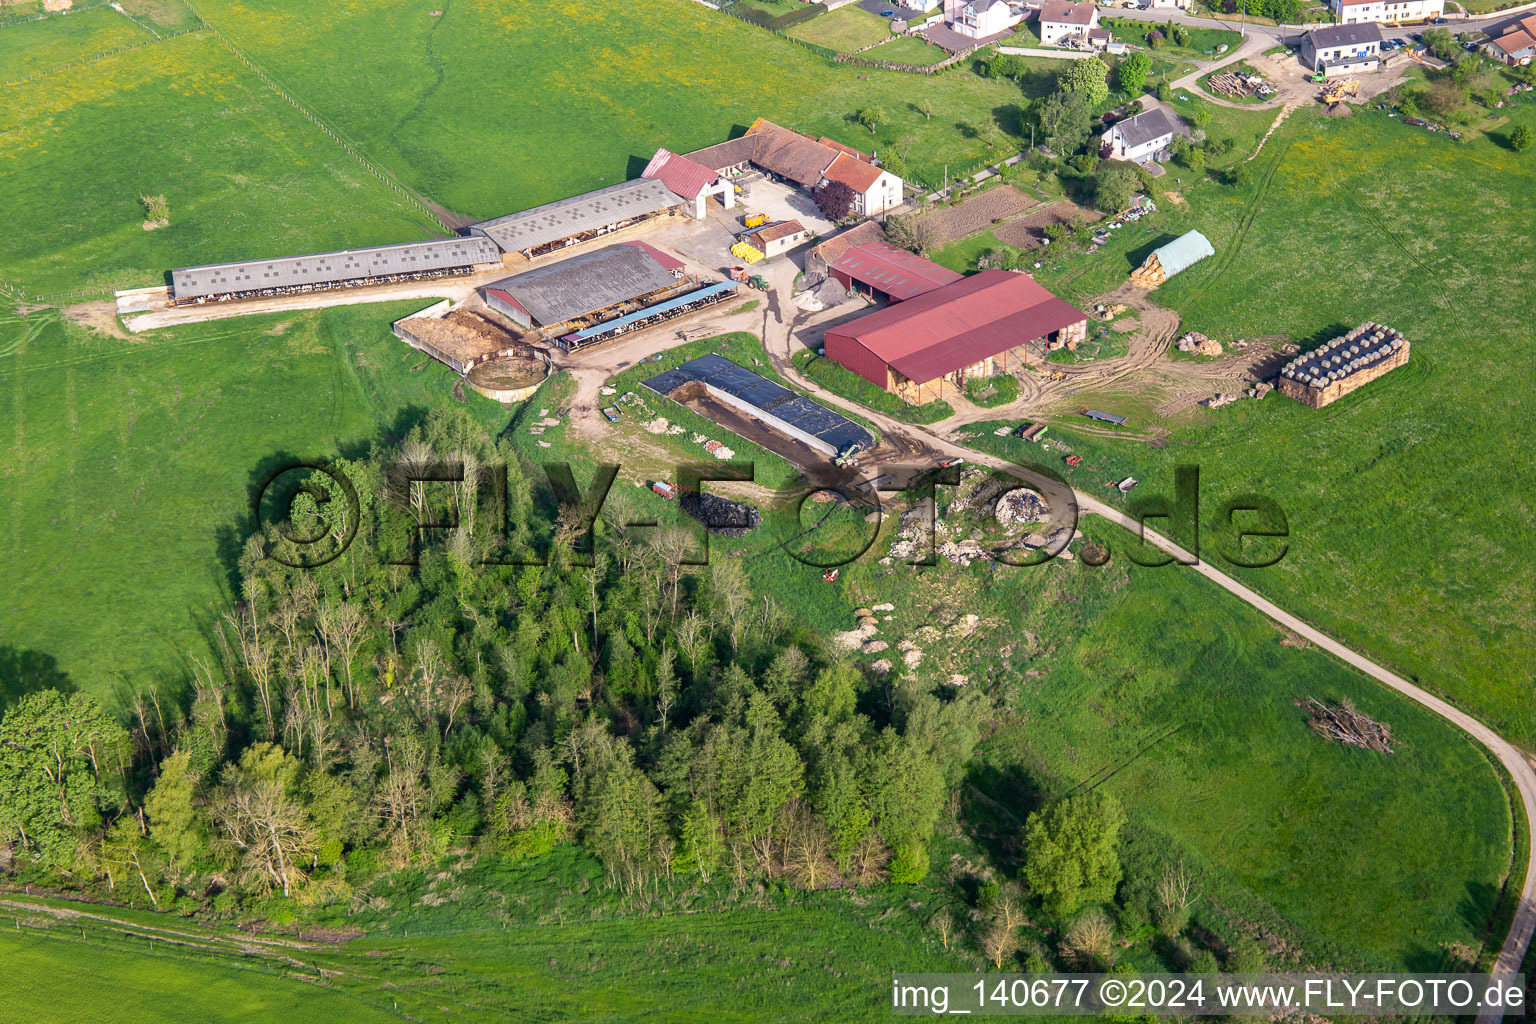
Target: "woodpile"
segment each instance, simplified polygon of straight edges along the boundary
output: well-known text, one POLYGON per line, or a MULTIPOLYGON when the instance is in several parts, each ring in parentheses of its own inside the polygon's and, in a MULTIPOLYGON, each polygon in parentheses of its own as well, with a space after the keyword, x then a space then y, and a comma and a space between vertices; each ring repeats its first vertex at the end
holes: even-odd
POLYGON ((1392 754, 1392 738, 1389 727, 1370 718, 1353 707, 1349 701, 1327 704, 1310 697, 1297 703, 1309 712, 1309 725, 1322 736, 1350 745, 1380 753, 1392 754))

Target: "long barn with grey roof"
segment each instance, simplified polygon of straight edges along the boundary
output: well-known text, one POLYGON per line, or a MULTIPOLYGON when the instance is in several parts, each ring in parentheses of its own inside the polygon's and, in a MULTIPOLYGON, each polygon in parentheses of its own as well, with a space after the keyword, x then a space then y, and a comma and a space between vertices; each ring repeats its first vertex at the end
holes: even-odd
POLYGON ((631 312, 678 288, 684 275, 682 262, 642 242, 630 242, 611 245, 521 273, 486 286, 481 292, 488 306, 524 328, 538 328, 548 333, 564 333, 567 327, 584 327, 612 316, 631 312))
POLYGON ((176 304, 268 297, 468 273, 501 264, 501 253, 491 241, 481 238, 454 238, 315 254, 181 268, 172 271, 171 295, 176 304))
POLYGON ((611 233, 642 221, 680 209, 686 203, 657 179, 638 178, 541 206, 470 225, 468 229, 471 235, 489 238, 504 251, 518 253, 530 258, 611 233))

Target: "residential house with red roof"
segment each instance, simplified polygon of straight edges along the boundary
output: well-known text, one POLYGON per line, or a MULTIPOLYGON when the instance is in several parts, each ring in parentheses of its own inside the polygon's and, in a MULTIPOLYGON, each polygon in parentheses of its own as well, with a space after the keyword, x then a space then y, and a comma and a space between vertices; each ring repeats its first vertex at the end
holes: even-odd
POLYGON ((806 191, 813 191, 829 180, 849 186, 856 194, 853 211, 860 216, 872 216, 900 205, 903 200, 903 182, 899 177, 880 167, 875 157, 826 138, 813 139, 759 117, 742 137, 686 154, 689 161, 712 170, 723 179, 729 179, 752 167, 806 191))
POLYGON ((1484 51, 1490 56, 1510 66, 1525 66, 1531 64, 1536 55, 1536 15, 1530 15, 1511 25, 1502 33, 1485 44, 1484 51))

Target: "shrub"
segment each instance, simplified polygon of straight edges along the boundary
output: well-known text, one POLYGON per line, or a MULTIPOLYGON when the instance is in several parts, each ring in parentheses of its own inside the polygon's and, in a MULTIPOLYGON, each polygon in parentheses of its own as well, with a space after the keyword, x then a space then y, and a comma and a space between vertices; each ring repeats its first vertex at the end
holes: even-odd
POLYGON ((1529 149, 1536 140, 1536 132, 1528 125, 1521 124, 1515 128, 1510 137, 1510 145, 1515 152, 1523 152, 1529 149))
POLYGON ((925 846, 918 842, 905 844, 897 850, 888 867, 891 882, 899 884, 914 884, 921 881, 926 876, 929 866, 929 858, 925 846))
POLYGON ((1172 92, 1170 84, 1165 80, 1159 82, 1156 94, 1158 99, 1163 102, 1171 102, 1172 98, 1172 92))

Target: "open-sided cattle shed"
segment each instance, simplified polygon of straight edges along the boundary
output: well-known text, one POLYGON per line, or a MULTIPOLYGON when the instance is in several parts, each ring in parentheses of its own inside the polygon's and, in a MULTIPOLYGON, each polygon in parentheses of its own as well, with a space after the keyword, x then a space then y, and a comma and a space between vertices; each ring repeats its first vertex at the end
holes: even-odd
POLYGON ((874 439, 870 432, 846 417, 814 402, 717 354, 710 353, 644 381, 644 386, 664 396, 669 396, 689 383, 701 383, 715 398, 831 457, 835 457, 851 448, 867 449, 873 446, 874 439))
POLYGON ((995 358, 1037 339, 1059 342, 1079 340, 1086 335, 1086 314, 1053 295, 1025 274, 989 269, 827 330, 824 353, 851 371, 910 402, 920 403, 942 397, 944 381, 961 388, 968 377, 993 373, 995 358))
POLYGON ((503 250, 533 257, 612 232, 681 207, 685 201, 656 179, 638 178, 527 210, 470 225, 468 230, 472 235, 489 237, 503 250))
POLYGON ((848 290, 882 295, 894 302, 910 299, 959 280, 961 275, 915 254, 881 241, 856 245, 846 250, 830 267, 831 275, 848 290))
POLYGON ((180 268, 172 271, 171 296, 178 303, 273 296, 463 273, 500 263, 500 250, 486 238, 451 238, 314 254, 180 268))
POLYGON ((620 243, 582 254, 497 281, 482 290, 486 304, 524 328, 536 327, 550 331, 577 321, 587 321, 627 303, 641 303, 678 285, 683 272, 682 262, 644 243, 620 243))

